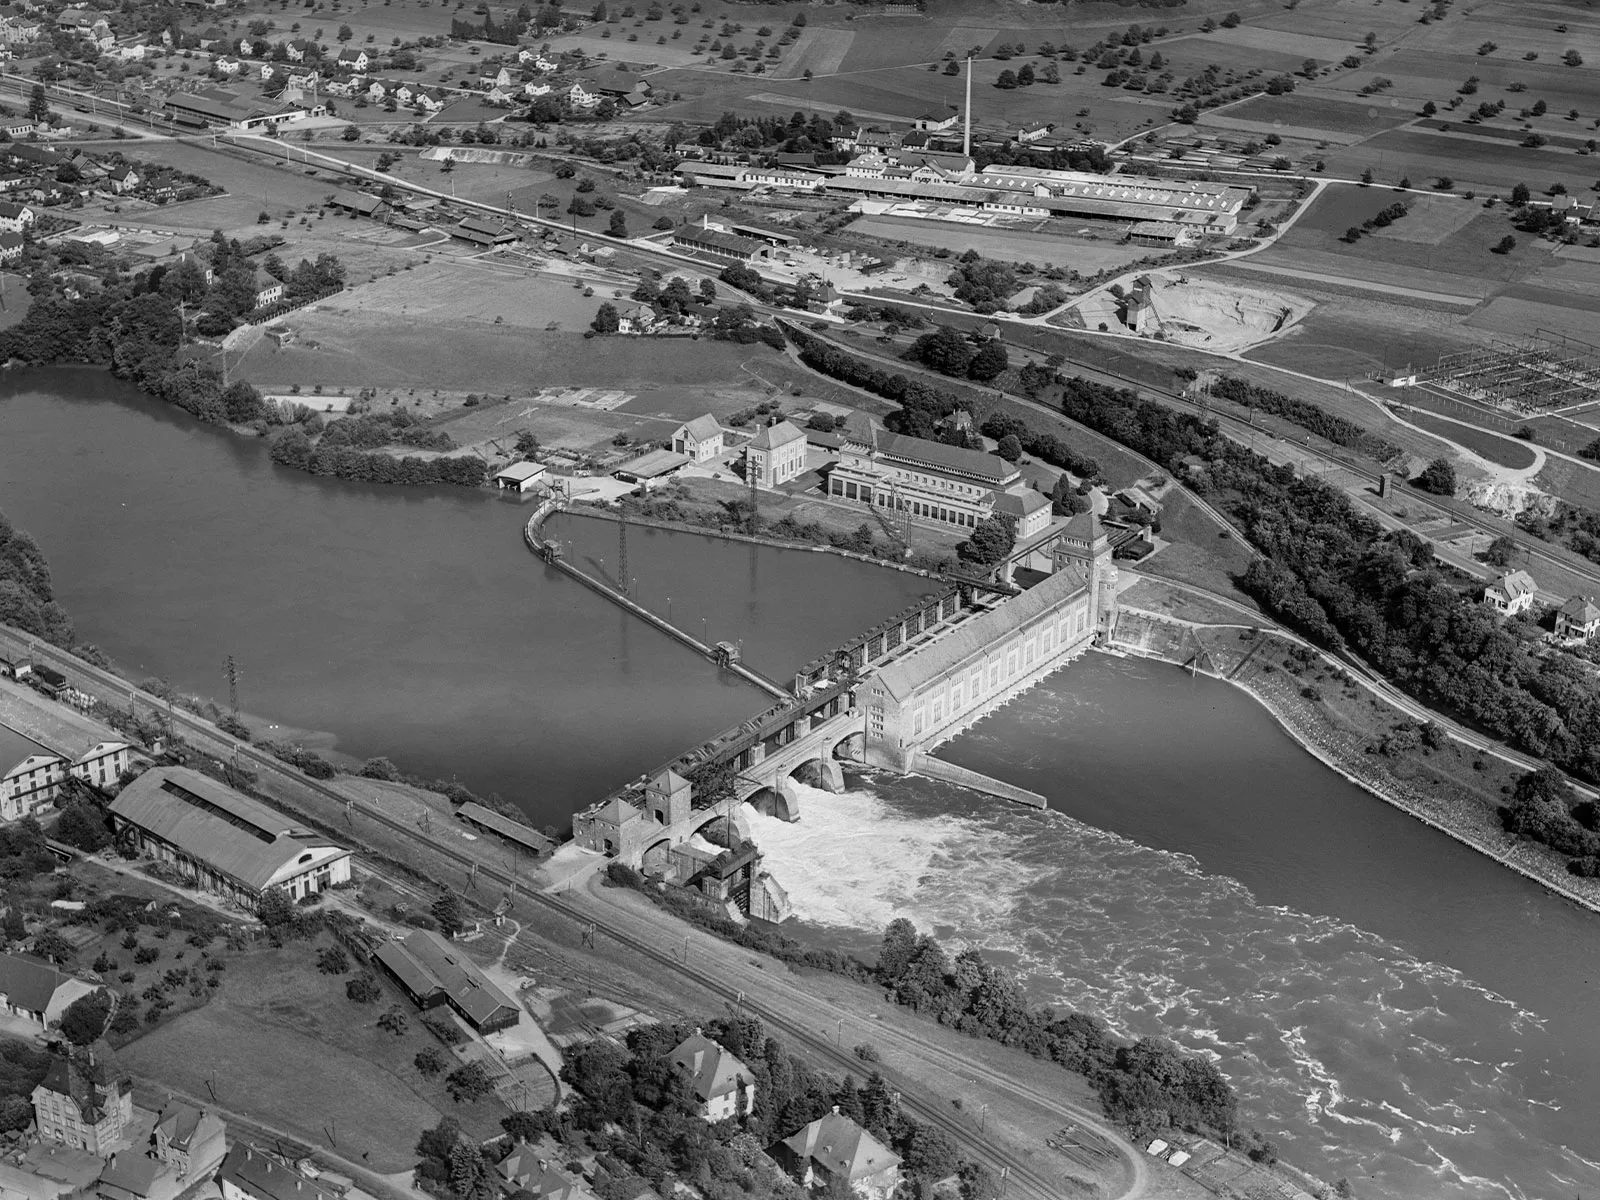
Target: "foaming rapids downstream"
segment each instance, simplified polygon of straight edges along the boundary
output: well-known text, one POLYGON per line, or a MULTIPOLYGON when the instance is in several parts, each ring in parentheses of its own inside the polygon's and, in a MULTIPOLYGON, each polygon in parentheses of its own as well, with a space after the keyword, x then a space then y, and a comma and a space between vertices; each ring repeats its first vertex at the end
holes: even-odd
MULTIPOLYGON (((1343 919, 1261 901, 1249 886, 1172 849, 1156 849, 1057 812, 1035 813, 929 781, 869 774, 850 778, 851 791, 835 795, 797 784, 802 819, 793 825, 749 811, 752 833, 793 902, 801 936, 870 955, 883 926, 902 915, 954 946, 976 945, 1020 971, 1038 1001, 1096 1012, 1126 1036, 1161 1034, 1215 1058, 1238 1090, 1245 1119, 1278 1141, 1283 1156, 1330 1180, 1346 1177, 1362 1198, 1600 1196, 1600 1080, 1584 1003, 1555 1017, 1436 958, 1343 919), (1589 1045, 1574 1057, 1569 1041, 1580 1024, 1589 1045)), ((1026 721, 1061 698, 1046 687, 947 749, 966 765, 981 765, 963 742, 1003 737, 1007 754, 1037 764, 1018 729, 995 732, 997 722, 1026 721)), ((1483 904, 1519 904, 1517 920, 1539 920, 1543 897, 1482 895, 1483 904)), ((1040 781, 989 762, 982 769, 1034 788, 1040 781)), ((1307 771, 1335 777, 1305 755, 1307 771)))

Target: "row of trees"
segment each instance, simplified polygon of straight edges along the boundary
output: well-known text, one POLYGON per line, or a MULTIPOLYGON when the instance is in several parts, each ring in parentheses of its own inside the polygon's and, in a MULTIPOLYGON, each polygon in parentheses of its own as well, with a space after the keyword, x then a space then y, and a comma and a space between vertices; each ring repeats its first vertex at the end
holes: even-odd
POLYGON ((274 462, 313 474, 363 482, 417 486, 440 485, 479 487, 485 483, 487 469, 483 460, 473 455, 426 458, 410 455, 400 458, 384 452, 316 442, 300 427, 291 427, 274 434, 270 442, 270 453, 274 462))
POLYGON ((799 349, 801 360, 806 366, 853 386, 860 387, 892 401, 900 407, 886 417, 886 425, 894 432, 934 440, 960 440, 958 435, 949 434, 942 427, 943 421, 959 406, 956 393, 931 386, 900 373, 888 372, 785 322, 783 329, 799 349))
POLYGON ((1347 419, 1329 412, 1319 405, 1260 386, 1238 377, 1224 375, 1209 387, 1212 393, 1234 403, 1282 417, 1332 443, 1353 449, 1385 462, 1401 452, 1397 445, 1347 419))

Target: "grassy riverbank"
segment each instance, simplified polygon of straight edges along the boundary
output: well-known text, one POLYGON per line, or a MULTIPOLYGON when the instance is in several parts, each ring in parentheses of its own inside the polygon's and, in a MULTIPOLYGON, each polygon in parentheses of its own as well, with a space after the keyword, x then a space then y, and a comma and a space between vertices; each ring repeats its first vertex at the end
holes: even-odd
POLYGON ((1190 611, 1186 604, 1158 604, 1150 586, 1139 593, 1144 609, 1124 609, 1134 619, 1119 629, 1119 649, 1195 669, 1238 686, 1260 702, 1303 749, 1364 790, 1573 902, 1600 913, 1600 882, 1569 874, 1566 857, 1505 832, 1498 813, 1516 779, 1526 773, 1522 766, 1458 740, 1439 725, 1421 724, 1324 657, 1275 632, 1239 624, 1183 619, 1166 610, 1190 611))

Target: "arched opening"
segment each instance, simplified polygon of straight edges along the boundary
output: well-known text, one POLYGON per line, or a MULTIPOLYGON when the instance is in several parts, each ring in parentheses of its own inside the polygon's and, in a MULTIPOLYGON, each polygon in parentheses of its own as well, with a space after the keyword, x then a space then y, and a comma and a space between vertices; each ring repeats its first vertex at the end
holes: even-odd
POLYGON ((738 845, 742 840, 737 829, 728 816, 719 814, 707 821, 695 830, 696 835, 715 845, 731 849, 738 845))
POLYGON ((780 783, 777 787, 769 786, 758 789, 746 798, 746 803, 750 804, 757 812, 788 822, 799 820, 799 810, 798 799, 786 785, 780 783))
POLYGON ((858 762, 864 762, 865 740, 864 732, 856 731, 846 736, 835 744, 831 752, 831 758, 837 761, 858 762))
POLYGON ((648 847, 641 858, 640 869, 644 874, 655 877, 661 877, 669 873, 669 863, 670 839, 664 838, 648 847))
POLYGON ((838 764, 831 758, 818 757, 801 762, 791 773, 791 777, 807 785, 832 793, 838 793, 844 790, 843 776, 838 764))

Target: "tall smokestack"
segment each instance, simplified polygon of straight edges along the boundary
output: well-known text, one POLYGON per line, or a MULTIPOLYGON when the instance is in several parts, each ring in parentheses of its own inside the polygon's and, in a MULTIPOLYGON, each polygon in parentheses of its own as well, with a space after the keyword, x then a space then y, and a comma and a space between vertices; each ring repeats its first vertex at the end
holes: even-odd
POLYGON ((963 117, 964 122, 963 155, 967 157, 971 156, 971 126, 972 104, 972 61, 970 53, 967 60, 965 102, 963 117))

